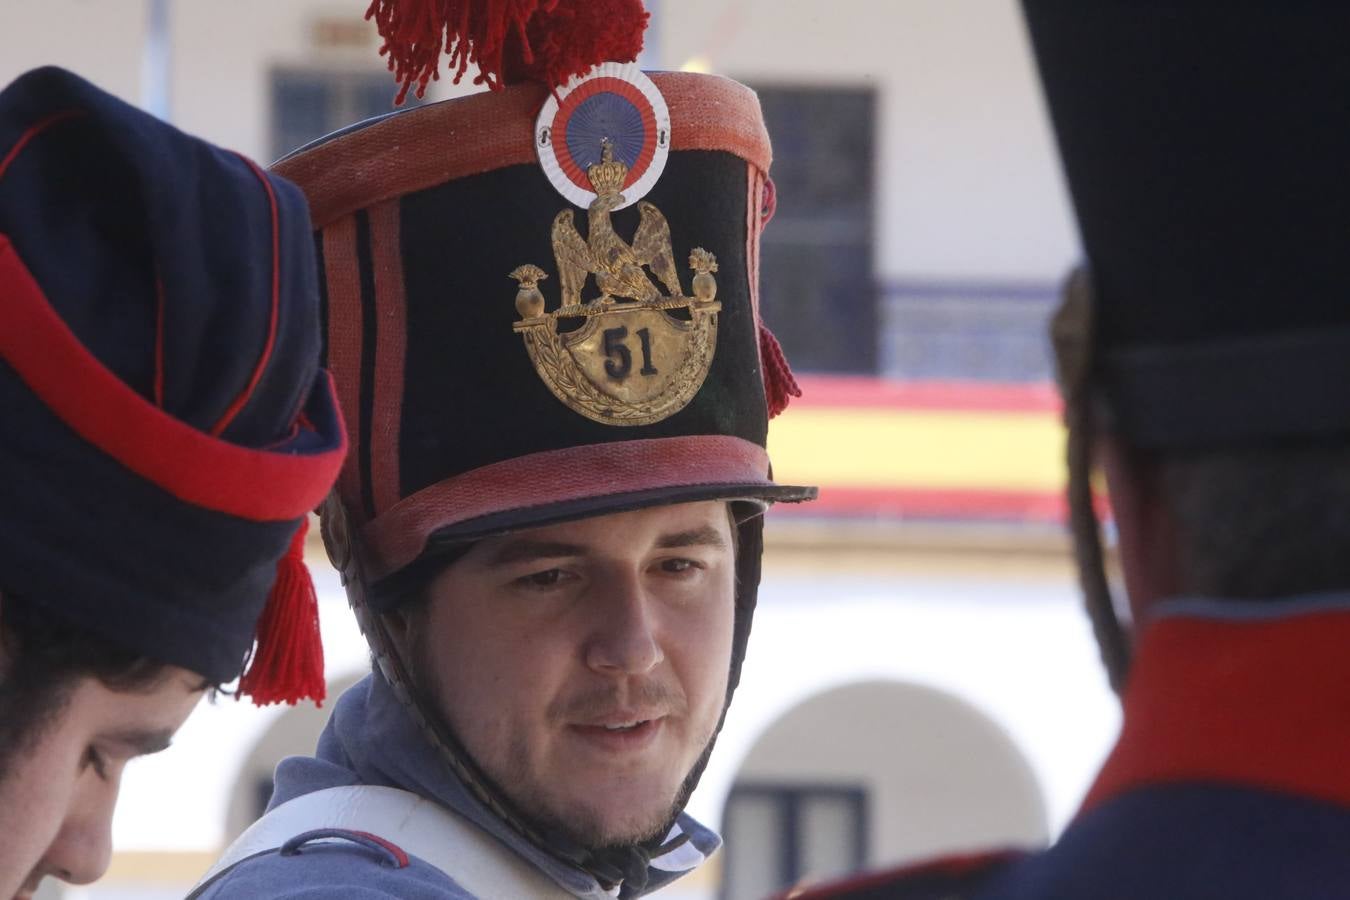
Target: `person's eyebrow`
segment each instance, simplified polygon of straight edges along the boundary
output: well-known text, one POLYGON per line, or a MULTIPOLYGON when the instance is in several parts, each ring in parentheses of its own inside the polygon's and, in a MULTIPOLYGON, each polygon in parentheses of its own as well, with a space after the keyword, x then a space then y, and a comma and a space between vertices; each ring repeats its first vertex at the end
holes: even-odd
POLYGON ((492 551, 485 560, 485 565, 491 567, 504 566, 539 559, 551 559, 575 557, 584 555, 585 550, 580 546, 563 542, 517 540, 506 543, 492 551))
POLYGON ((125 752, 126 757, 150 755, 163 751, 172 744, 173 730, 152 730, 126 729, 102 733, 99 737, 101 742, 115 745, 125 752))
POLYGON ((712 526, 708 525, 699 528, 663 535, 657 540, 657 548, 662 549, 671 549, 696 546, 707 546, 720 549, 726 547, 726 541, 719 530, 712 526))

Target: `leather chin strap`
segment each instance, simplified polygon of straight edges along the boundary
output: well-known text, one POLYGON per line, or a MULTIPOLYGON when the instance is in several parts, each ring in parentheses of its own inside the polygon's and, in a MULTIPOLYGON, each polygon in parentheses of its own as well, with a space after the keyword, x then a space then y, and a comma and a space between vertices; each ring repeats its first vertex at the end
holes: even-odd
POLYGON ((1091 482, 1093 438, 1096 426, 1092 394, 1093 328, 1093 295, 1089 271, 1081 265, 1070 274, 1051 328, 1057 367, 1057 378, 1064 399, 1067 449, 1069 522, 1078 573, 1087 611, 1111 687, 1118 695, 1122 692, 1129 668, 1131 652, 1129 639, 1117 616, 1106 574, 1099 524, 1093 499, 1091 482))
MULTIPOLYGON (((535 846, 563 862, 591 874, 607 891, 620 883, 640 893, 647 885, 651 860, 679 847, 690 838, 684 833, 669 841, 655 841, 595 849, 584 847, 558 830, 539 828, 515 808, 502 790, 478 767, 415 682, 396 642, 392 639, 384 619, 367 604, 359 549, 348 512, 334 491, 321 507, 321 529, 330 560, 341 576, 352 609, 383 677, 452 772, 494 815, 535 846)), ((740 674, 757 595, 762 551, 762 516, 739 524, 735 631, 726 702, 714 735, 685 783, 689 792, 702 774, 723 723, 740 674)), ((668 834, 672 823, 668 823, 662 834, 668 834)))

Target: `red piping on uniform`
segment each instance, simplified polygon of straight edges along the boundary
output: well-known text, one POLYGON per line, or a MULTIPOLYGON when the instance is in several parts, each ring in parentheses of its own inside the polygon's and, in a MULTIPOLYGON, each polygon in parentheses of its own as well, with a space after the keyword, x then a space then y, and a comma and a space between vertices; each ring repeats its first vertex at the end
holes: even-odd
POLYGON ((0 163, 0 178, 2 178, 10 164, 14 161, 28 143, 46 129, 59 122, 72 118, 85 115, 85 110, 68 110, 47 116, 28 129, 19 139, 0 163))
MULTIPOLYGON (((89 352, 52 307, 6 236, 0 233, 0 296, 4 296, 4 327, 0 327, 0 358, 9 364, 35 395, 75 433, 139 476, 192 505, 255 521, 285 521, 308 513, 326 496, 344 456, 346 441, 320 454, 294 454, 262 451, 238 446, 202 433, 158 408, 122 381, 89 352)), ((330 377, 314 385, 314 391, 334 392, 330 377)))
POLYGON ((386 839, 370 832, 355 830, 351 830, 352 834, 361 836, 379 845, 385 849, 396 859, 399 868, 406 868, 409 864, 409 856, 401 847, 386 839))
POLYGON ((241 154, 235 154, 246 163, 265 188, 270 208, 272 247, 272 268, 271 305, 268 334, 263 350, 249 381, 241 393, 227 409, 220 420, 210 430, 211 436, 218 437, 225 430, 251 398, 269 362, 275 343, 279 314, 280 279, 279 274, 280 249, 279 217, 275 194, 268 178, 256 164, 241 154))

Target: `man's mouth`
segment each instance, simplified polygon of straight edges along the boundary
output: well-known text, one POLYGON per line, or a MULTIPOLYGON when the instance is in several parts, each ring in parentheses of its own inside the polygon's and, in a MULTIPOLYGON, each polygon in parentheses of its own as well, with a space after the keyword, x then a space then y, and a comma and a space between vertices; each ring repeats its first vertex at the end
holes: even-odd
POLYGON ((609 752, 634 752, 645 748, 657 737, 665 721, 664 715, 642 715, 606 717, 597 721, 577 723, 570 726, 571 731, 579 736, 591 747, 609 752))

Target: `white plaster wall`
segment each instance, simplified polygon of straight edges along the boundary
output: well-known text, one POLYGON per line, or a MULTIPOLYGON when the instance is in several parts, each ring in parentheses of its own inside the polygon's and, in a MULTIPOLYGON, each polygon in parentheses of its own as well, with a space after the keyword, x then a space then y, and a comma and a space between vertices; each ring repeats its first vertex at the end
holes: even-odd
POLYGON ((141 51, 147 8, 146 0, 0 0, 0 87, 24 72, 43 65, 60 65, 88 78, 106 90, 131 103, 139 103, 141 96, 141 51))

